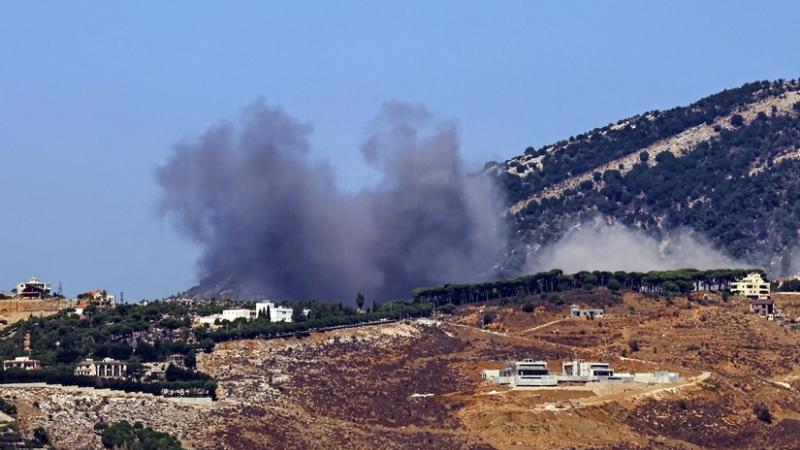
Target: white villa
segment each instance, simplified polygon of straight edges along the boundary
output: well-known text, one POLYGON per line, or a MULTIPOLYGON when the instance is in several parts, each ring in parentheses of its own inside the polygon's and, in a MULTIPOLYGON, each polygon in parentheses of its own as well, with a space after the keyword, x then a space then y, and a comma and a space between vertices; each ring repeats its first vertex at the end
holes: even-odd
POLYGON ((122 379, 127 377, 127 363, 110 358, 105 358, 99 361, 91 359, 86 359, 77 365, 74 372, 75 376, 88 376, 102 378, 109 378, 122 379))
POLYGON ((731 293, 741 295, 753 299, 765 299, 770 297, 770 284, 762 278, 761 274, 754 272, 749 274, 745 277, 730 284, 730 289, 731 293))
POLYGON ((269 301, 263 302, 256 303, 256 308, 255 313, 256 317, 263 312, 269 314, 270 322, 292 322, 293 308, 287 307, 277 306, 274 302, 269 301))

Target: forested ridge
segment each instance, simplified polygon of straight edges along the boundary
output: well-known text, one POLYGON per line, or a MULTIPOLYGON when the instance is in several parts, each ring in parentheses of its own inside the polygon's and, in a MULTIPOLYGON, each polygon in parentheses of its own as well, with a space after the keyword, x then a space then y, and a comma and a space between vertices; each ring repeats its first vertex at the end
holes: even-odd
POLYGON ((762 269, 723 269, 701 270, 688 268, 664 271, 635 272, 617 271, 583 271, 572 274, 568 274, 559 269, 551 270, 509 279, 469 284, 447 284, 439 286, 415 288, 411 293, 415 302, 428 302, 438 305, 455 305, 482 302, 499 299, 522 298, 537 294, 544 295, 576 289, 590 290, 596 287, 605 287, 613 291, 627 289, 654 295, 667 295, 691 292, 695 290, 716 290, 723 291, 729 289, 730 283, 752 272, 764 274, 762 269))
POLYGON ((557 195, 531 201, 511 216, 513 253, 506 265, 512 268, 521 268, 529 251, 556 241, 573 225, 600 215, 611 223, 621 223, 656 236, 680 228, 692 230, 708 238, 713 245, 731 256, 765 268, 772 274, 783 274, 791 270, 791 260, 800 230, 800 179, 796 175, 800 166, 800 101, 784 112, 773 108, 747 120, 737 113, 752 103, 795 93, 800 89, 800 80, 751 83, 710 96, 691 105, 661 112, 653 111, 537 149, 527 148, 526 154, 500 164, 488 163, 486 172, 496 176, 510 205, 521 200, 533 198, 544 189, 575 175, 585 173, 626 155, 636 154, 644 148, 699 124, 712 124, 721 117, 726 118, 725 127, 715 126, 715 136, 701 142, 679 157, 665 150, 652 157, 642 151, 639 162, 629 169, 595 171, 590 179, 557 195))

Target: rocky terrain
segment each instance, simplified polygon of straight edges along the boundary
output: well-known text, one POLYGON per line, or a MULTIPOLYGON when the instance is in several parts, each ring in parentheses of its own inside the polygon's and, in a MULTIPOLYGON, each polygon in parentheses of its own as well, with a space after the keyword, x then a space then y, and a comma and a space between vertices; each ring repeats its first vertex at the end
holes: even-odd
MULTIPOLYGON (((568 291, 555 298, 530 297, 534 312, 524 312, 518 303, 464 306, 448 316, 313 334, 305 339, 243 340, 220 343, 212 353, 199 356, 199 367, 219 380, 218 401, 189 403, 150 396, 50 386, 1 386, 0 396, 18 404, 21 431, 29 433, 39 425, 45 428, 59 448, 100 448, 93 424, 124 419, 176 435, 186 447, 198 449, 321 448, 589 448, 598 449, 795 448, 800 433, 800 351, 792 326, 748 314, 745 300, 736 298, 726 303, 712 293, 694 293, 689 297, 648 297, 634 293, 617 294, 601 289, 568 291), (665 370, 680 372, 685 379, 672 385, 574 386, 513 391, 480 379, 480 369, 501 367, 506 359, 525 358, 549 359, 552 370, 559 370, 561 360, 576 358, 610 361, 618 372, 665 370), (564 318, 570 303, 607 307, 607 318, 594 320, 564 318), (488 311, 496 318, 485 328, 481 322, 488 311), (756 412, 760 407, 769 411, 768 421, 756 412)), ((797 308, 798 303, 787 294, 786 309, 797 308)))

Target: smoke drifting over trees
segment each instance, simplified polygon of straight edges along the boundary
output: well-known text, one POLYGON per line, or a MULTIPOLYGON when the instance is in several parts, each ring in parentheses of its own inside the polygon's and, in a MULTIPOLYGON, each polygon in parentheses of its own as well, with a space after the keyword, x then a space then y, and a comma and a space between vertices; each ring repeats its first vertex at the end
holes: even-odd
POLYGON ((678 230, 660 239, 647 235, 643 231, 633 229, 620 225, 607 225, 601 221, 588 221, 580 224, 555 243, 546 247, 537 255, 529 258, 529 271, 535 272, 552 268, 559 268, 570 274, 582 270, 633 271, 667 270, 681 268, 711 269, 723 267, 727 268, 750 267, 754 266, 731 258, 713 247, 702 237, 685 230, 678 230))
POLYGON ((422 106, 397 102, 387 103, 371 124, 362 152, 365 160, 383 174, 379 185, 350 194, 337 188, 331 168, 326 164, 309 160, 311 126, 259 101, 245 109, 239 122, 216 125, 194 140, 177 144, 169 161, 157 170, 156 178, 163 191, 160 208, 203 250, 200 266, 204 285, 232 290, 239 295, 262 295, 283 298, 351 299, 356 291, 362 291, 370 298, 406 297, 413 286, 456 281, 472 281, 486 276, 503 250, 505 233, 493 186, 484 177, 467 175, 460 158, 458 130, 452 122, 438 120, 422 106))

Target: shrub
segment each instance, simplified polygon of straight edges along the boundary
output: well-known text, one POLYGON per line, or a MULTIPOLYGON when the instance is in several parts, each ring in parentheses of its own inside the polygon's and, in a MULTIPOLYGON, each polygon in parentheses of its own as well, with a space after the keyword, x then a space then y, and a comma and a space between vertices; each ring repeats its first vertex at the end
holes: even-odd
POLYGON ((14 415, 17 413, 17 409, 15 405, 4 400, 4 399, 0 398, 0 411, 9 415, 14 415))
POLYGON ((637 352, 641 349, 637 340, 631 340, 628 342, 628 346, 632 353, 633 352, 637 352))
POLYGON ((483 322, 484 326, 489 324, 493 322, 496 318, 496 315, 492 312, 486 312, 483 317, 483 322))
POLYGON ((769 409, 764 403, 760 403, 753 406, 753 410, 757 418, 762 421, 766 423, 771 423, 773 418, 769 409))
POLYGON ((44 428, 40 426, 35 429, 33 433, 33 437, 36 442, 42 445, 50 445, 50 440, 49 436, 47 432, 44 428))
POLYGON ((139 421, 132 427, 128 421, 120 421, 109 426, 102 431, 101 440, 104 447, 113 449, 120 448, 137 449, 182 450, 183 448, 178 440, 173 436, 166 433, 156 431, 149 427, 144 427, 139 421))
POLYGON ((529 301, 528 301, 523 305, 522 310, 527 313, 532 313, 534 310, 534 305, 529 301))

